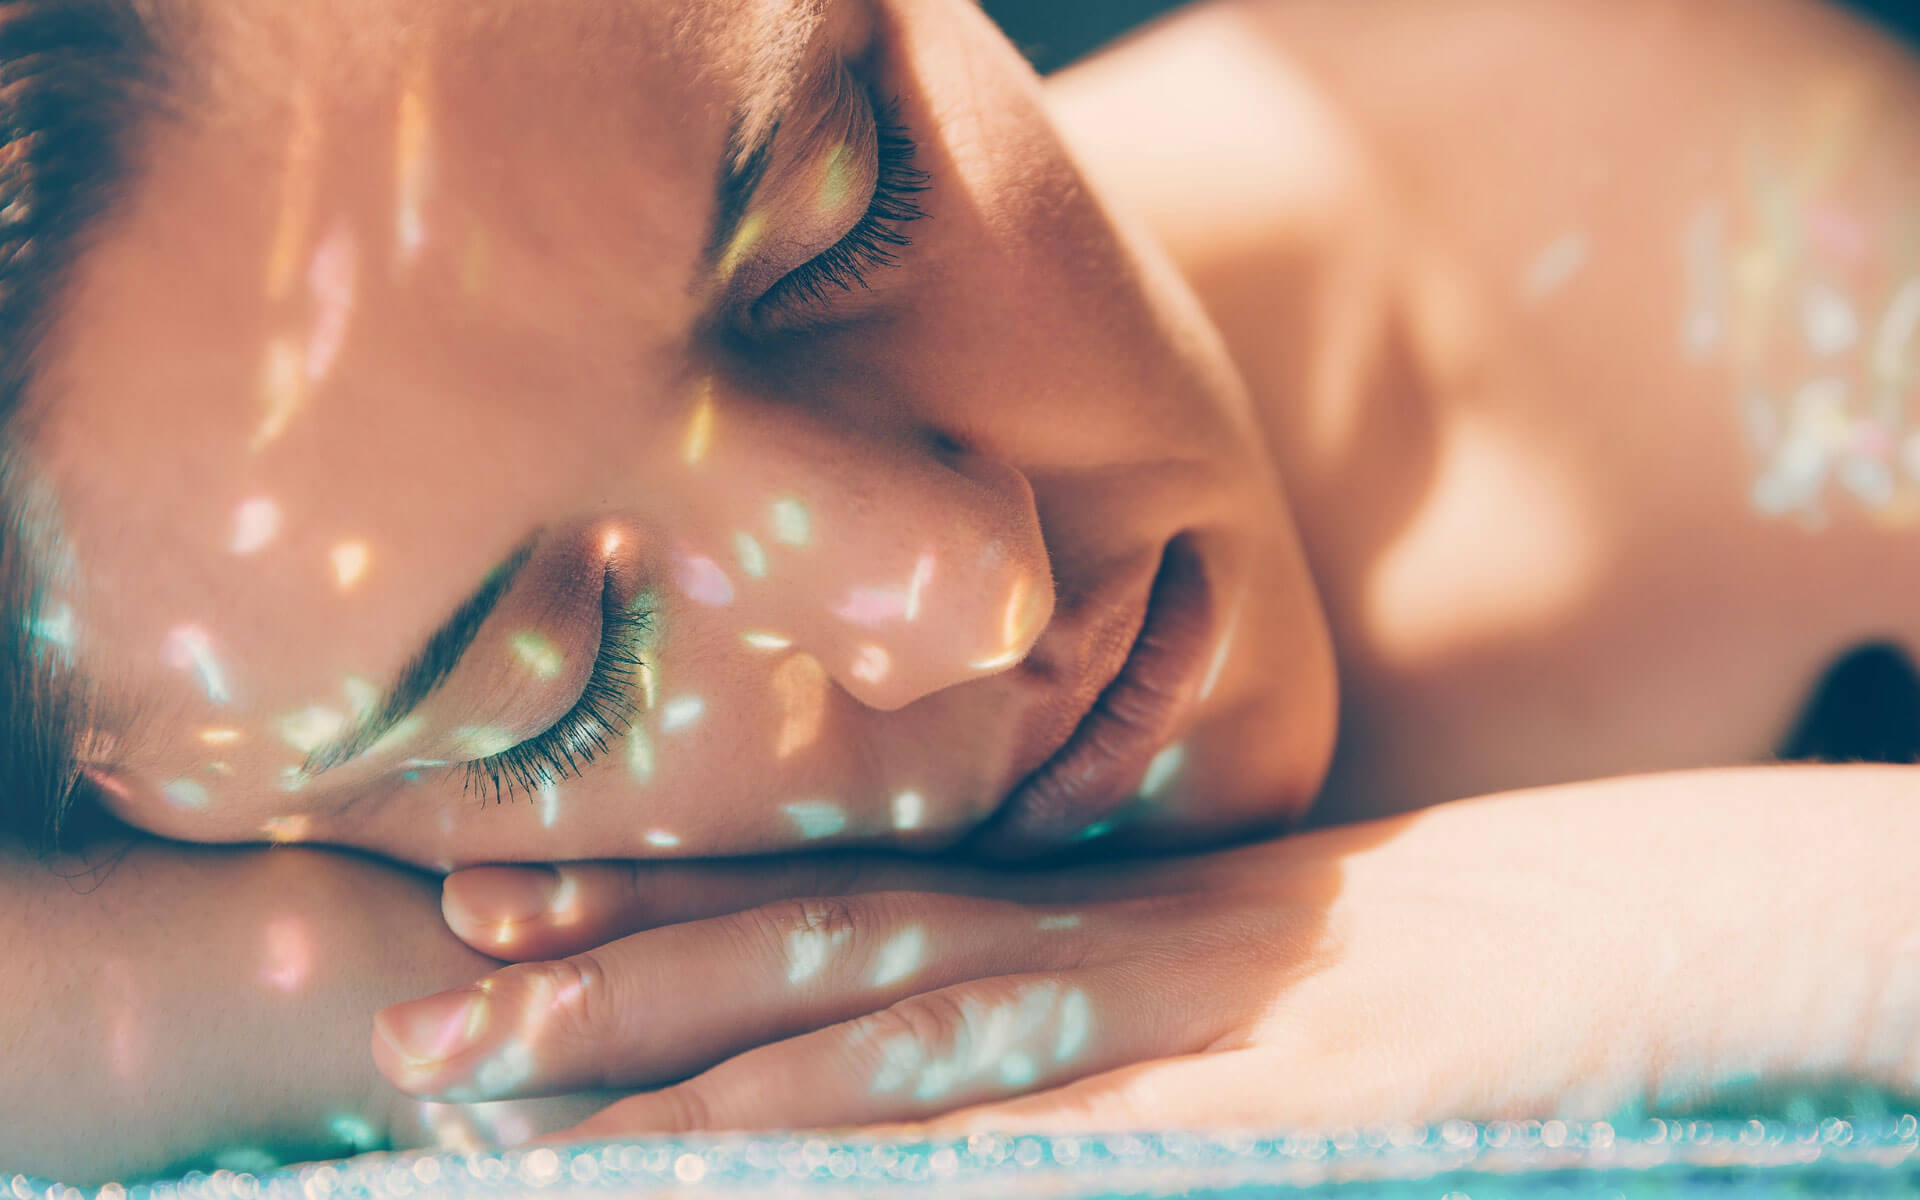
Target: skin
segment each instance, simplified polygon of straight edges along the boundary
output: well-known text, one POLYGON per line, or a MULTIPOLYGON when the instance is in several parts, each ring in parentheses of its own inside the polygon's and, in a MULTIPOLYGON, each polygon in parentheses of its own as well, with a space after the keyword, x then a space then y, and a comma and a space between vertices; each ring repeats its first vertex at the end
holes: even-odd
POLYGON ((809 126, 872 127, 863 96, 836 118, 819 82, 801 89, 744 239, 703 264, 716 170, 760 28, 748 7, 707 8, 673 40, 674 6, 570 14, 506 4, 487 22, 450 3, 401 33, 383 8, 290 20, 213 20, 195 51, 230 67, 192 117, 155 129, 139 194, 87 262, 48 387, 59 396, 39 444, 76 554, 77 653, 102 678, 110 712, 109 796, 122 817, 157 834, 198 841, 296 839, 350 845, 419 864, 776 851, 823 833, 851 842, 895 841, 897 795, 921 796, 906 843, 938 849, 978 826, 1078 722, 1134 637, 1164 545, 1185 534, 1202 557, 1212 650, 1233 651, 1213 691, 1172 732, 1192 761, 1131 835, 1191 839, 1304 811, 1332 753, 1332 651, 1277 476, 1225 351, 1162 254, 1116 229, 1056 140, 1030 72, 979 13, 964 4, 827 5, 814 80, 843 63, 892 96, 932 181, 898 269, 875 271, 871 289, 750 313, 772 282, 852 226, 873 186, 860 154, 840 204, 818 207, 835 142, 809 126), (649 596, 658 707, 635 722, 652 744, 644 783, 618 746, 548 796, 489 806, 457 770, 416 770, 412 759, 458 762, 540 733, 574 704, 598 645, 603 580, 623 603, 649 596), (308 781, 297 768, 502 558, 533 534, 532 559, 408 741, 308 781), (915 616, 863 610, 862 594, 914 587, 915 616), (306 379, 298 402, 275 400, 275 371, 306 379))
MULTIPOLYGON (((1012 466, 1031 487, 1040 541, 1052 565, 1052 618, 1039 647, 1064 616, 1087 563, 1134 560, 1141 529, 1235 527, 1278 463, 1340 654, 1342 749, 1321 793, 1321 820, 1379 814, 1546 780, 1750 759, 1764 756, 1819 665, 1848 641, 1889 633, 1913 645, 1909 556, 1888 553, 1899 530, 1871 506, 1833 505, 1833 522, 1817 535, 1750 504, 1755 474, 1730 417, 1731 359, 1686 359, 1680 237, 1701 204, 1740 196, 1738 146, 1757 133, 1790 157, 1820 143, 1795 104, 1838 73, 1860 85, 1851 127, 1862 149, 1839 194, 1881 235, 1912 207, 1911 61, 1814 4, 1771 4, 1757 17, 1712 5, 1597 5, 1553 20, 1490 0, 1467 9, 1380 5, 1363 29, 1335 5, 1208 5, 1153 38, 1134 44, 1061 81, 1054 112, 1076 151, 1071 166, 1015 61, 964 8, 891 6, 890 23, 915 47, 900 92, 942 132, 928 167, 974 180, 961 201, 935 188, 911 258, 873 299, 855 298, 863 319, 745 375, 826 405, 814 410, 719 394, 704 472, 729 462, 729 436, 775 465, 809 446, 815 424, 858 431, 861 441, 907 444, 900 428, 993 395, 1003 364, 1026 361, 1045 396, 1102 406, 1097 447, 1051 401, 1044 420, 1004 402, 968 405, 967 453, 1012 466), (1715 43, 1714 83, 1677 120, 1660 86, 1622 101, 1618 70, 1567 80, 1556 64, 1628 64, 1670 88, 1700 78, 1695 47, 1715 43), (886 365, 925 389, 887 407, 855 405, 807 371, 866 378, 886 365), (1511 116, 1513 88, 1542 96, 1540 132, 1511 144, 1480 133, 1511 116), (1151 519, 1114 499, 1136 482, 1115 464, 1205 465, 1155 479, 1151 519), (1540 286, 1533 268, 1584 213, 1588 257, 1540 286), (1591 203, 1591 162, 1618 163, 1613 186, 1636 203, 1591 203), (1169 252, 1225 341, 1232 368, 1155 245, 1169 252), (1418 46, 1431 68, 1419 87, 1399 74, 1415 52, 1379 53, 1382 44, 1418 46), (1233 368, 1251 385, 1244 407, 1223 400, 1217 422, 1195 396, 1231 397, 1233 368), (1072 273, 1058 260, 1063 215, 1080 236, 1072 273), (926 357, 901 364, 863 338, 920 348, 926 357), (1193 130, 1266 128, 1276 136, 1214 140, 1193 130), (1676 188, 1666 163, 1706 163, 1698 178, 1676 188), (1114 200, 1111 214, 1074 185, 1076 171, 1114 200), (1648 473, 1649 444, 1689 470, 1648 473), (967 88, 1007 84, 976 112, 967 88), (1117 299, 1115 310, 1087 308, 1089 295, 1117 299), (1560 138, 1567 127, 1588 131, 1585 141, 1560 138)), ((1193 861, 1067 876, 1037 901, 1032 879, 889 873, 840 857, 805 860, 791 877, 763 867, 568 867, 579 874, 571 905, 516 918, 501 905, 500 875, 456 875, 444 895, 455 928, 480 950, 517 959, 566 954, 631 931, 744 914, 732 924, 596 947, 589 959, 610 987, 650 1003, 571 1006, 585 991, 564 986, 581 964, 511 969, 490 984, 513 1021, 482 1027, 486 1037, 519 1028, 537 1052, 505 1091, 636 1084, 718 1064, 703 1081, 627 1105, 591 1131, 897 1120, 999 1097, 934 1089, 918 1109, 850 1070, 846 1022, 920 1031, 929 1061, 941 1062, 954 1042, 954 1015, 1009 999, 993 993, 1010 971, 1060 985, 1038 1026, 1056 1046, 1069 1010, 1066 985, 1085 989, 1095 1052, 1028 1079, 1002 1059, 986 1064, 1004 1089, 1036 1092, 1031 1104, 986 1113, 998 1125, 1339 1121, 1383 1114, 1379 1098, 1416 1076, 1409 1118, 1603 1109, 1638 1095, 1697 1094, 1758 1065, 1773 1074, 1849 1070, 1897 1086, 1911 1083, 1905 1036, 1858 1038, 1858 1029, 1909 1030, 1914 1006, 1905 930, 1834 928, 1866 896, 1890 896, 1904 876, 1897 831, 1912 772, 1695 772, 1528 792, 1524 802, 1438 808, 1429 820, 1376 823, 1193 861), (1513 913, 1591 901, 1594 886, 1652 898, 1629 930, 1679 929, 1674 939, 1624 936, 1603 951, 1550 938, 1478 946, 1462 930, 1508 928, 1513 913), (1646 1012, 1608 1063, 1551 1055, 1488 1056, 1474 1045, 1560 1045, 1614 1014, 1646 1012), (729 1014, 669 1008, 643 985, 694 969, 737 982, 741 1005, 729 1014), (1409 1030, 1403 1054, 1338 1054, 1370 1030, 1354 1014, 1384 1014, 1390 1028, 1409 1030), (650 1033, 703 1020, 697 1055, 662 1063, 650 1033), (847 1082, 855 1090, 764 1092, 752 1083, 776 1064, 789 1080, 847 1082), (1101 936, 1060 946, 1044 940, 1038 922, 1078 916, 1101 936), (1486 1013, 1486 995, 1557 981, 1546 998, 1507 1012, 1486 1013), (1715 946, 1715 970, 1674 972, 1661 947, 1715 946), (1345 1096, 1319 1088, 1277 1099, 1261 1080, 1349 1078, 1345 1096), (1732 827, 1753 834, 1709 866, 1697 847, 1732 827), (890 967, 877 985, 881 964, 909 961, 897 940, 923 930, 922 967, 890 967), (1467 994, 1435 998, 1435 977, 1477 981, 1467 994), (882 905, 821 902, 879 891, 907 894, 882 905), (1656 853, 1637 835, 1649 827, 1680 828, 1656 853), (1430 971, 1409 971, 1420 953, 1459 949, 1430 971), (1815 930, 1822 945, 1782 944, 1780 929, 1815 930), (1773 1000, 1756 999, 1755 977, 1783 980, 1773 1000), (1211 1005, 1199 1026, 1167 1016, 1211 1005), (1858 821, 1834 820, 1839 805, 1858 805, 1858 821)), ((103 242, 69 342, 94 352, 58 359, 77 385, 131 349, 207 345, 166 370, 228 377, 225 394, 199 379, 181 411, 223 394, 225 418, 194 425, 193 496, 248 454, 276 456, 363 404, 358 425, 338 425, 313 497, 290 505, 301 488, 296 459, 226 487, 198 523, 161 516, 160 455, 92 470, 73 430, 139 429, 142 447, 174 445, 170 410, 124 402, 131 372, 117 390, 74 388, 102 407, 88 426, 68 425, 67 495, 83 571, 119 544, 132 565, 84 601, 125 596, 125 617, 85 607, 81 645, 143 629, 122 661, 144 663, 154 696, 173 697, 128 710, 187 739, 213 717, 192 674, 155 650, 181 621, 245 639, 212 608, 133 614, 133 598, 163 597, 194 574, 256 570, 248 585, 195 592, 209 606, 310 601, 328 585, 341 538, 368 541, 370 565, 352 603, 374 591, 387 564, 454 563, 393 593, 418 609, 375 663, 337 665, 359 638, 385 635, 321 620, 289 640, 279 625, 221 662, 336 659, 258 704, 250 693, 229 707, 259 712, 260 729, 315 702, 338 703, 342 670, 387 671, 519 534, 499 531, 495 544, 467 546, 452 531, 520 501, 592 477, 595 453, 682 470, 698 391, 667 399, 646 423, 648 450, 613 444, 604 427, 556 450, 553 480, 474 490, 455 518, 437 497, 471 485, 469 470, 393 518, 433 526, 415 555, 382 550, 357 521, 335 519, 289 562, 306 562, 322 583, 300 586, 232 555, 236 513, 270 489, 287 521, 269 556, 295 541, 293 519, 335 503, 338 479, 377 489, 423 468, 400 445, 465 447, 491 463, 539 442, 549 415, 496 429, 493 403, 446 429, 444 409, 413 411, 389 391, 382 404, 328 384, 328 400, 305 408, 259 452, 263 408, 256 392, 262 347, 271 341, 258 315, 291 116, 251 141, 238 118, 196 144, 189 128, 164 163, 201 164, 176 185, 180 220, 103 242), (231 307, 191 309, 204 283, 250 228, 246 261, 216 291, 231 307), (221 198, 256 216, 212 228, 186 218, 221 198), (333 464, 378 461, 366 475, 332 474, 333 464), (413 435, 386 444, 367 427, 413 435)), ((125 774, 124 812, 180 836, 256 838, 274 816, 303 816, 300 833, 363 843, 418 862, 663 855, 644 834, 662 828, 683 839, 677 854, 793 845, 787 790, 796 773, 728 745, 732 762, 661 761, 659 779, 715 780, 706 793, 660 788, 642 807, 624 781, 615 794, 569 784, 560 818, 548 829, 531 803, 482 811, 451 780, 384 794, 376 787, 328 810, 223 784, 213 804, 185 814, 155 793, 205 757, 163 735, 127 733, 127 761, 150 763, 125 774), (587 795, 624 797, 634 808, 574 804, 587 795)), ((1314 778, 1331 740, 1330 674, 1312 682, 1311 603, 1263 625, 1221 678, 1221 738, 1197 729, 1191 762, 1222 762, 1232 778, 1181 777, 1166 811, 1142 817, 1157 834, 1173 818, 1214 829, 1297 806, 1289 773, 1262 774, 1269 752, 1314 778), (1264 697, 1290 719, 1251 718, 1244 741, 1227 696, 1264 697)), ((812 639, 837 690, 832 729, 852 713, 875 739, 929 707, 959 721, 964 712, 1006 714, 1006 694, 1036 660, 887 707, 929 681, 973 670, 952 651, 995 630, 977 610, 1006 609, 1015 571, 1031 565, 1010 555, 996 570, 970 576, 975 594, 947 612, 941 635, 894 657, 907 664, 889 691, 855 674, 830 621, 796 636, 812 639)), ((614 340, 571 310, 538 327, 555 310, 525 277, 496 336, 467 343, 469 354, 497 356, 473 394, 538 368, 542 395, 564 396, 614 340)), ((533 172, 473 195, 518 195, 567 184, 564 213, 595 125, 551 112, 586 81, 514 91, 487 129, 548 117, 542 132, 512 141, 516 155, 566 146, 565 171, 533 172)), ((450 1069, 395 1051, 409 1012, 382 1016, 374 1053, 398 1085, 424 1095, 480 1086, 499 1042, 450 1069)), ((707 627, 716 658, 734 655, 747 601, 669 613, 664 678, 702 678, 697 660, 673 675, 674 632, 707 627)), ((964 539, 1021 505, 969 505, 979 492, 936 490, 913 530, 964 539)), ((816 743, 872 772, 849 836, 865 836, 892 817, 886 754, 816 743)), ((657 500, 699 537, 732 530, 727 504, 684 472, 671 500, 657 500)), ((364 344, 396 339, 420 306, 358 311, 331 380, 345 379, 364 344)), ((755 588, 794 588, 782 613, 838 608, 853 583, 783 568, 755 588)), ((433 89, 451 88, 464 61, 491 63, 491 86, 540 61, 526 38, 491 60, 467 43, 433 74, 433 89)), ((390 146, 407 74, 402 64, 372 72, 394 80, 362 101, 369 144, 390 146)), ((226 756, 238 778, 272 781, 292 756, 261 732, 226 756)), ((641 276, 606 269, 607 251, 546 278, 577 290, 599 280, 604 294, 641 276)), ((918 475, 889 476, 883 504, 816 505, 835 520, 904 510, 918 475)), ((395 188, 387 168, 347 174, 340 187, 375 176, 366 228, 387 228, 395 188)), ((298 50, 312 31, 289 36, 288 57, 255 70, 282 89, 289 63, 363 60, 298 50)), ((686 168, 688 199, 704 201, 720 126, 686 168)), ((1305 586, 1287 549, 1260 560, 1276 573, 1261 598, 1305 586)), ((387 254, 362 253, 360 304, 372 305, 387 278, 387 254)), ((602 498, 580 508, 575 553, 591 562, 602 498)), ((404 347, 407 370, 452 372, 418 333, 404 347)), ((929 847, 967 821, 947 806, 923 830, 929 847)), ((589 585, 562 588, 566 554, 541 595, 592 601, 589 585)), ((883 556, 889 583, 910 574, 919 545, 883 556)), ((778 745, 777 722, 763 712, 742 746, 778 745)), ((631 541, 645 547, 680 531, 657 516, 631 541)), ((622 403, 591 408, 612 426, 638 421, 622 403)), ((952 771, 979 770, 977 746, 955 751, 952 771)), ((698 230, 683 230, 682 264, 697 256, 698 230)), ((736 718, 711 703, 699 729, 736 718)), ((671 306, 658 286, 630 304, 671 306)), ((885 534, 862 533, 846 546, 886 545, 885 534)))

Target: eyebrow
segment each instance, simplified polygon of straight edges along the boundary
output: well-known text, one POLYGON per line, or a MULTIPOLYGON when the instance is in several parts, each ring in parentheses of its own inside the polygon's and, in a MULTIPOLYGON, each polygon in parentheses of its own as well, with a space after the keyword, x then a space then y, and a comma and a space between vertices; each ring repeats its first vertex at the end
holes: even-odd
POLYGON ((524 540, 506 559, 489 571, 479 586, 439 628, 429 635, 421 649, 409 660, 379 700, 353 728, 333 742, 314 751, 300 769, 308 778, 332 770, 362 755, 407 718, 445 683, 471 648, 479 632, 531 558, 539 534, 524 540))

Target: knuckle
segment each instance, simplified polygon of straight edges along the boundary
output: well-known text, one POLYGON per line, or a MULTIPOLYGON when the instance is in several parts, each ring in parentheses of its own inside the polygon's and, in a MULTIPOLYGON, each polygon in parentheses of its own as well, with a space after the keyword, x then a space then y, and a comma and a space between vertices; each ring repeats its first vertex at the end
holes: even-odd
POLYGON ((938 1051, 958 1041, 967 1022, 967 1015, 958 997, 949 992, 931 992, 909 997, 864 1018, 860 1022, 861 1042, 882 1049, 893 1044, 909 1044, 931 1051, 938 1051))
POLYGON ((847 897, 781 900, 739 915, 735 925, 749 955, 764 956, 781 966, 790 982, 801 983, 815 975, 825 966, 832 953, 853 940, 865 927, 864 905, 847 897))
POLYGON ((599 1063, 610 1042, 620 1037, 618 998, 614 995, 616 974, 598 951, 589 951, 566 958, 528 967, 528 975, 522 982, 521 1025, 544 1046, 591 1052, 582 1056, 583 1063, 599 1063))
POLYGON ((666 1088, 653 1094, 653 1100, 659 1112, 649 1123, 657 1132, 667 1134, 683 1134, 715 1129, 713 1107, 697 1083, 690 1082, 666 1088))

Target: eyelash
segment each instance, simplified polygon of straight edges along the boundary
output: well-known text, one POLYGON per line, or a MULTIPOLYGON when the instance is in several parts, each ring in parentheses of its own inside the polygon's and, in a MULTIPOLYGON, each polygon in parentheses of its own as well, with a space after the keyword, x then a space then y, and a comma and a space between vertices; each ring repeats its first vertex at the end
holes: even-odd
POLYGON ((610 573, 603 587, 601 640, 594 667, 577 703, 543 733, 492 756, 466 764, 466 791, 484 795, 490 788, 495 802, 569 778, 576 778, 617 739, 629 733, 635 708, 634 687, 644 663, 638 648, 652 628, 652 610, 621 604, 610 573))
POLYGON ((896 252, 913 244, 901 228, 926 217, 916 198, 930 187, 930 176, 916 165, 918 147, 899 118, 900 102, 897 98, 875 108, 877 175, 872 201, 860 221, 838 243, 783 276, 753 306, 756 313, 785 306, 821 306, 828 302, 835 291, 869 290, 868 277, 872 272, 897 265, 896 252))

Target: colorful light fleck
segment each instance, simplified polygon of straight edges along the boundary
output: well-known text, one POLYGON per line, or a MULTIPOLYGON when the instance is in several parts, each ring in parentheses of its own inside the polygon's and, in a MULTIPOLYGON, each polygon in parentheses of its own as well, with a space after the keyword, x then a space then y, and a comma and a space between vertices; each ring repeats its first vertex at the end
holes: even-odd
POLYGON ((1185 761, 1186 750, 1184 745, 1176 745, 1165 748, 1157 754, 1150 764, 1140 786, 1139 795, 1143 798, 1152 799, 1158 797, 1176 777, 1185 761))
POLYGON ((1042 932, 1066 931, 1081 928, 1084 919, 1079 915, 1070 913, 1044 916, 1036 920, 1036 929, 1042 932))
POLYGON ((177 779, 163 786, 161 790, 170 805, 177 809, 195 811, 205 810, 211 804, 211 797, 207 788, 196 780, 186 779, 177 779))
POLYGON ((783 497, 774 501, 770 510, 771 525, 775 539, 786 546, 803 547, 811 542, 812 532, 811 517, 805 505, 797 498, 783 497))
POLYGON ((350 229, 342 225, 334 228, 316 250, 308 274, 308 286, 314 302, 315 313, 308 337, 305 360, 308 383, 320 383, 330 374, 345 344, 357 295, 359 244, 350 229))
POLYGON ((879 684, 887 678, 893 668, 890 653, 879 645, 867 644, 859 648, 850 669, 854 678, 870 684, 879 684))
POLYGON ((892 589, 859 588, 852 591, 847 598, 832 610, 836 617, 853 624, 870 628, 886 621, 904 618, 908 610, 909 598, 905 592, 892 589))
POLYGON ((198 734, 198 739, 202 744, 212 747, 232 746, 243 740, 243 732, 237 729, 221 727, 204 729, 198 734))
POLYGON ((537 792, 537 812, 541 826, 545 829, 552 829, 557 822, 560 814, 561 793, 557 783, 551 779, 546 779, 540 785, 537 792))
POLYGON ((697 397, 688 419, 682 442, 681 457, 687 466, 697 466, 704 462, 712 448, 716 416, 716 408, 711 379, 703 379, 698 386, 697 397))
POLYGON ((270 842, 277 844, 290 844, 306 840, 311 833, 311 817, 305 814, 278 815, 262 823, 261 832, 270 842))
POLYGON ((1238 634, 1248 594, 1243 590, 1237 597, 1225 623, 1223 632, 1215 647, 1198 695, 1199 700, 1203 702, 1210 698, 1218 686, 1238 634))
POLYGON ((250 449, 259 451, 282 436, 306 400, 306 380, 303 347, 291 337, 279 336, 270 340, 265 350, 260 387, 264 414, 250 444, 250 449))
POLYGON ((63 603, 47 613, 30 620, 27 627, 29 636, 35 640, 54 647, 63 652, 70 652, 77 644, 77 622, 72 606, 63 603))
POLYGON ((829 677, 824 667, 813 656, 802 653, 787 657, 776 667, 772 679, 774 696, 781 714, 775 749, 777 758, 785 759, 813 744, 819 738, 824 722, 829 677))
POLYGON ((1092 1022, 1091 1002, 1085 992, 1077 987, 1068 990, 1061 1000, 1054 1056, 1056 1062, 1065 1063, 1076 1057, 1084 1048, 1090 1034, 1092 1022))
POLYGON ((676 562, 676 582, 689 599, 710 607, 723 607, 731 604, 735 598, 734 585, 719 565, 710 558, 698 555, 680 555, 676 562))
POLYGON ((844 831, 848 823, 847 815, 838 805, 824 800, 812 800, 784 804, 782 809, 804 840, 814 840, 834 836, 844 831))
POLYGON ((806 928, 792 931, 787 938, 788 980, 790 984, 798 985, 812 979, 825 967, 833 951, 848 941, 849 931, 843 927, 830 931, 814 928, 806 928))
POLYGON ((749 533, 742 531, 735 533, 733 541, 737 560, 743 573, 753 579, 764 579, 768 573, 769 563, 765 550, 759 541, 749 533))
POLYGON ((722 255, 717 267, 717 275, 722 284, 732 279, 742 264, 752 253, 767 232, 768 222, 764 214, 751 211, 741 222, 735 236, 722 255))
POLYGON ((641 688, 642 707, 646 711, 652 712, 658 705, 659 671, 653 660, 649 658, 641 661, 635 668, 641 688))
POLYGON ((543 633, 533 630, 525 630, 514 633, 510 639, 510 646, 518 662, 537 678, 544 681, 550 681, 558 677, 564 668, 565 662, 564 656, 551 639, 543 633))
POLYGON ((848 203, 854 184, 854 168, 853 151, 845 142, 837 143, 825 163, 819 192, 816 201, 816 208, 823 215, 835 214, 848 203))
POLYGON ((352 590, 364 577, 371 562, 371 551, 366 543, 359 541, 346 541, 338 544, 331 549, 329 556, 336 587, 342 591, 352 590))
POLYGON ((516 739, 507 731, 494 727, 477 726, 461 728, 455 731, 454 742, 457 752, 468 760, 490 758, 505 752, 515 744, 516 739))
POLYGON ((1528 301, 1538 304, 1560 290, 1584 267, 1588 258, 1589 246, 1587 236, 1578 232, 1569 232, 1558 237, 1537 253, 1527 267, 1522 290, 1528 301))
POLYGON ((911 926, 895 935, 879 951, 870 982, 875 988, 887 988, 904 981, 919 969, 925 958, 927 941, 925 931, 917 926, 911 926))
POLYGON ((1021 661, 1025 656, 1032 627, 1040 618, 1046 602, 1045 594, 1028 578, 1023 576, 1015 580, 1001 613, 1002 650, 972 661, 970 668, 982 671, 999 670, 1021 661))
POLYGON ((679 732, 691 727, 699 721, 705 712, 705 702, 698 697, 686 696, 669 701, 661 711, 661 728, 667 732, 679 732))
POLYGON ((396 194, 395 237, 396 267, 404 268, 417 258, 427 240, 425 208, 429 177, 430 114, 426 98, 425 59, 416 62, 413 77, 400 96, 396 114, 395 155, 396 194))
POLYGON ((282 793, 295 794, 303 791, 311 784, 311 778, 302 767, 289 765, 282 768, 277 783, 278 788, 282 793))
POLYGON ((295 84, 293 100, 293 120, 283 158, 280 203, 271 247, 267 259, 266 296, 271 300, 285 299, 294 285, 298 264, 309 235, 321 130, 311 91, 303 85, 295 84))
POLYGON ((228 703, 233 699, 225 673, 213 652, 211 636, 201 627, 196 625, 182 625, 169 632, 162 649, 163 659, 171 668, 194 671, 208 700, 218 706, 228 703))
POLYGON ((414 713, 397 723, 370 746, 366 753, 368 758, 377 758, 389 755, 403 748, 421 734, 427 726, 424 717, 414 713))
POLYGON ((233 520, 233 531, 229 544, 230 552, 237 556, 251 555, 263 549, 274 541, 281 529, 282 517, 280 506, 270 498, 260 497, 243 502, 236 511, 233 520))
POLYGON ((1860 336, 1859 319, 1847 298, 1831 285, 1817 281, 1808 284, 1802 291, 1801 302, 1802 331, 1808 348, 1817 356, 1830 357, 1841 354, 1852 348, 1860 336))
POLYGON ((645 843, 652 847, 662 849, 670 849, 680 846, 682 840, 679 836, 665 830, 655 829, 647 832, 644 836, 645 843))
POLYGON ((900 792, 893 797, 891 803, 892 825, 895 830, 904 831, 918 829, 924 820, 925 804, 923 796, 918 791, 908 790, 900 792))
POLYGON ((652 780, 655 768, 655 758, 651 741, 645 730, 639 725, 634 725, 629 731, 626 738, 626 761, 629 774, 638 783, 645 784, 652 780))
POLYGON ((742 635, 742 641, 750 648, 762 651, 780 651, 792 647, 792 639, 776 633, 764 631, 748 631, 742 635))
POLYGON ((916 621, 921 613, 925 590, 932 581, 937 561, 931 552, 923 552, 916 561, 915 569, 908 586, 904 617, 908 622, 916 621))
POLYGON ((340 736, 347 727, 348 719, 345 714, 336 709, 321 705, 312 705, 281 718, 275 725, 283 741, 303 755, 308 755, 340 736))
POLYGON ((372 1124, 366 1118, 353 1114, 339 1114, 330 1119, 327 1126, 330 1134, 337 1143, 350 1147, 356 1153, 366 1152, 378 1148, 382 1140, 372 1124))

